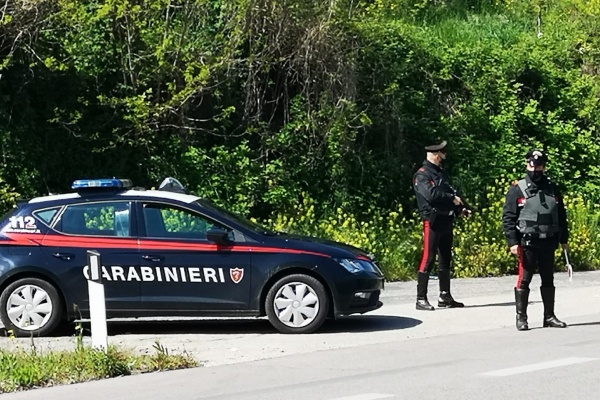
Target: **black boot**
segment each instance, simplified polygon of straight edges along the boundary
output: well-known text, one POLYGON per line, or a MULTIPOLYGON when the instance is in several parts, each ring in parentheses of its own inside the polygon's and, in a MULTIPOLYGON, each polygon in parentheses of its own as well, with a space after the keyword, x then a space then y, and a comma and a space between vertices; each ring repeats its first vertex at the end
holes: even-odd
POLYGON ((438 307, 443 308, 460 308, 464 307, 464 304, 460 302, 455 301, 452 296, 449 292, 441 292, 439 297, 438 300, 438 307))
POLYGON ((428 273, 423 273, 419 272, 417 280, 418 281, 417 290, 417 294, 416 309, 419 310, 433 311, 434 307, 428 302, 427 297, 427 293, 429 277, 428 273))
POLYGON ((450 269, 440 269, 438 272, 440 292, 440 295, 438 299, 438 307, 443 308, 463 308, 465 304, 455 301, 450 293, 450 269))
POLYGON ((435 310, 433 306, 429 303, 427 298, 421 299, 422 298, 417 298, 416 305, 416 309, 418 310, 431 311, 435 310))
POLYGON ((527 312, 528 300, 530 289, 522 289, 514 288, 515 295, 516 311, 517 314, 516 319, 516 324, 517 330, 522 331, 528 330, 527 312))
POLYGON ((544 307, 544 314, 543 327, 564 328, 568 325, 560 320, 554 315, 555 291, 555 287, 540 287, 540 290, 544 307))

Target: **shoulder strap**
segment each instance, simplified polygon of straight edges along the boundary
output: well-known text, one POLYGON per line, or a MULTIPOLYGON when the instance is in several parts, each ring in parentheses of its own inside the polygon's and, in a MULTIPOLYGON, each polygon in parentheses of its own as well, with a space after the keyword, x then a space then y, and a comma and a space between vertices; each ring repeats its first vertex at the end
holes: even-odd
POLYGON ((524 197, 528 197, 527 192, 527 184, 525 179, 522 179, 517 182, 518 187, 520 188, 522 193, 524 197))

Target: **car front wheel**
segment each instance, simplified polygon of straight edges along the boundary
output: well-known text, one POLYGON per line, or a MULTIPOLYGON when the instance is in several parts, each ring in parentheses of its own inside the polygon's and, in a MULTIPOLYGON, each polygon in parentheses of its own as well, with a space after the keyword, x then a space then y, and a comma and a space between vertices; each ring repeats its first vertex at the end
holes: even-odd
POLYGON ((12 331, 14 335, 19 337, 32 335, 39 336, 47 335, 57 328, 61 321, 62 313, 62 304, 61 299, 55 287, 46 281, 36 278, 24 278, 16 281, 7 286, 0 297, 0 317, 6 329, 12 331))
POLYGON ((282 278, 271 287, 266 298, 266 313, 271 324, 282 333, 311 333, 318 329, 326 319, 329 309, 329 298, 323 285, 313 277, 301 274, 294 274, 282 278))

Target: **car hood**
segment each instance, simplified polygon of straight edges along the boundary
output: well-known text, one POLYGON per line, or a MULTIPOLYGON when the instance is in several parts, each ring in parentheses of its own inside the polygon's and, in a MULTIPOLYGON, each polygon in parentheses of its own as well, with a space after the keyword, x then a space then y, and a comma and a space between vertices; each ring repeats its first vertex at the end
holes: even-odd
POLYGON ((355 258, 359 256, 371 258, 364 250, 351 245, 326 239, 309 236, 280 233, 277 236, 269 237, 267 241, 270 245, 287 248, 322 253, 335 258, 355 258))

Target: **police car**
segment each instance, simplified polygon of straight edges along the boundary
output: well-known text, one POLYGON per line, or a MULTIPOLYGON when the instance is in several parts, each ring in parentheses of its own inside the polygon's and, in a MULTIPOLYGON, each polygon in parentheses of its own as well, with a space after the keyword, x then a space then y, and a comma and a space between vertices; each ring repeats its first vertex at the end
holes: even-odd
POLYGON ((105 291, 107 317, 194 316, 265 316, 276 329, 284 333, 309 333, 318 329, 327 318, 375 310, 382 305, 379 298, 384 285, 383 274, 372 258, 359 249, 336 242, 273 232, 188 193, 176 179, 166 178, 157 191, 132 187, 131 181, 118 179, 78 180, 73 183, 74 193, 40 197, 21 203, 0 221, 0 319, 16 336, 49 335, 63 322, 89 317, 87 252, 92 249, 100 254, 102 279, 105 291))

